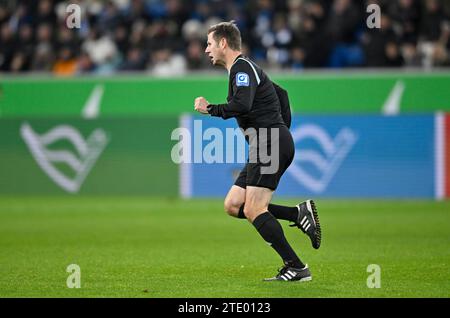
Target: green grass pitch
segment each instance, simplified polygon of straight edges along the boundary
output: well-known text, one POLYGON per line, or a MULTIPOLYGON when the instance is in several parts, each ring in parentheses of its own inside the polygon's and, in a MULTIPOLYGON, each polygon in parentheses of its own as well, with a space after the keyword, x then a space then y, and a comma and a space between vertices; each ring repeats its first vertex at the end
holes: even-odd
MULTIPOLYGON (((194 200, 190 201, 136 197, 0 197, 0 297, 262 297, 450 297, 450 202, 410 201, 316 200, 323 229, 322 247, 318 250, 312 249, 308 238, 297 229, 288 227, 288 222, 281 221, 287 237, 304 262, 309 264, 313 277, 313 281, 301 283, 261 282, 262 278, 272 276, 281 265, 280 259, 247 221, 232 218, 223 213, 222 200, 194 200), (72 263, 81 267, 81 289, 70 289, 65 285, 69 274, 65 270, 72 263), (378 264, 381 269, 381 288, 367 288, 368 264, 378 264)), ((295 204, 294 200, 274 200, 274 203, 295 204)))

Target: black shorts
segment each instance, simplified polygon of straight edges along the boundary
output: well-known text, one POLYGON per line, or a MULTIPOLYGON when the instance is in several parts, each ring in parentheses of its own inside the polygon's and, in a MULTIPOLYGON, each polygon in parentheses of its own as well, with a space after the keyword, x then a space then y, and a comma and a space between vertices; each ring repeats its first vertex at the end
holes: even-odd
POLYGON ((277 127, 279 134, 277 139, 275 135, 272 142, 269 134, 268 143, 263 145, 267 147, 267 153, 271 156, 276 155, 271 153, 272 148, 275 152, 276 148, 273 144, 278 143, 278 166, 272 159, 272 162, 264 163, 268 160, 262 160, 258 153, 256 162, 250 162, 250 158, 240 173, 234 184, 235 185, 245 189, 248 186, 254 186, 268 188, 272 190, 276 189, 282 176, 292 162, 295 152, 294 142, 290 132, 286 126, 280 126, 282 127, 277 127), (272 173, 265 173, 271 171, 276 170, 272 173), (266 171, 261 170, 265 168, 266 171))

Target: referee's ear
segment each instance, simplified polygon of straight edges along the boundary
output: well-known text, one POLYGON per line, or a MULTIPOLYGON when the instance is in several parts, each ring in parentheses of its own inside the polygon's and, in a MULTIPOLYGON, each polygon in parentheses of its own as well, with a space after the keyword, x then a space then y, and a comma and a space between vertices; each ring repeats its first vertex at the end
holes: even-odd
POLYGON ((219 42, 219 46, 221 49, 225 49, 228 45, 227 41, 225 37, 224 37, 222 38, 221 38, 219 42))

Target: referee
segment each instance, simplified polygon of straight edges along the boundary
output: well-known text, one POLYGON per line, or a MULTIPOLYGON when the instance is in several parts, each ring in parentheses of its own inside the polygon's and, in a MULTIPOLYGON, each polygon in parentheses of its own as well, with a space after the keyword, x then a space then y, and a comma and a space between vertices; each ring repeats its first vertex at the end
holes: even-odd
POLYGON ((203 97, 196 97, 194 107, 196 111, 225 119, 234 117, 244 133, 249 130, 256 131, 256 136, 246 134, 246 138, 249 143, 249 157, 255 159, 248 161, 225 198, 224 207, 229 215, 249 220, 262 237, 281 257, 284 265, 274 277, 265 279, 265 281, 308 281, 312 279, 308 266, 301 261, 286 239, 282 228, 277 219, 290 221, 308 235, 314 248, 319 249, 321 241, 321 231, 316 208, 313 200, 308 200, 293 207, 289 207, 270 204, 273 192, 277 187, 281 177, 293 160, 295 149, 293 140, 288 128, 289 123, 283 119, 279 93, 282 89, 272 82, 261 68, 241 53, 241 35, 236 25, 233 21, 216 24, 210 27, 208 31, 207 47, 205 51, 211 59, 212 64, 222 66, 228 70, 229 78, 227 104, 211 104, 203 97), (262 146, 271 154, 271 158, 276 157, 276 171, 272 173, 264 173, 268 165, 267 160, 262 160, 260 153, 262 146), (262 138, 262 130, 269 132, 266 138, 262 138), (257 140, 256 144, 251 140, 257 140), (252 153, 257 155, 252 157, 252 153))

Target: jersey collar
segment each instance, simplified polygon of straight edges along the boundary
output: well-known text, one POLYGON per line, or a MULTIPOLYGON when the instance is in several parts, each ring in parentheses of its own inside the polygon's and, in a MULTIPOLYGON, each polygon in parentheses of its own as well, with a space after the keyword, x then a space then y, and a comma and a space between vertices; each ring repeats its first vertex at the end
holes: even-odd
POLYGON ((237 56, 233 62, 233 64, 237 62, 236 61, 240 58, 245 57, 243 56, 245 55, 241 54, 237 56))
MULTIPOLYGON (((231 67, 237 62, 237 61, 239 58, 243 58, 244 56, 245 55, 241 54, 237 56, 233 62, 232 66, 231 67)), ((231 69, 231 68, 230 69, 228 72, 230 75, 231 69)))

